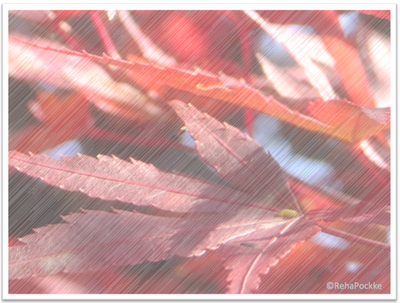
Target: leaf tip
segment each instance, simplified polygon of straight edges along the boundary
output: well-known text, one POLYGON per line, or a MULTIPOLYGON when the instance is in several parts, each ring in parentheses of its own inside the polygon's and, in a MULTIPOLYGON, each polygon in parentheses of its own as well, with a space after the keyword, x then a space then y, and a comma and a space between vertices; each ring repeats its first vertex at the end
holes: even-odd
POLYGON ((110 206, 110 209, 113 214, 118 214, 119 212, 120 211, 112 206, 110 206))
POLYGON ((17 240, 22 243, 25 244, 24 240, 23 242, 23 237, 18 237, 17 240))
POLYGON ((89 210, 82 208, 80 208, 80 211, 85 214, 88 213, 89 210))

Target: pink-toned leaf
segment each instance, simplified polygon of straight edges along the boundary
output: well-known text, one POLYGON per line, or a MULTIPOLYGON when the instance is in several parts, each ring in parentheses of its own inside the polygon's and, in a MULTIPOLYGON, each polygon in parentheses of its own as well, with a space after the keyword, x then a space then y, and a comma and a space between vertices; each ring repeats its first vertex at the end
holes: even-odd
POLYGON ((320 189, 317 190, 313 188, 305 183, 298 180, 292 177, 291 176, 288 180, 289 185, 295 196, 298 200, 304 212, 308 213, 314 209, 318 209, 337 208, 348 204, 355 203, 360 202, 355 199, 351 199, 346 195, 342 193, 334 193, 337 195, 328 194, 320 189))
POLYGON ((67 56, 53 52, 52 53, 36 48, 29 47, 20 40, 49 45, 56 48, 64 47, 61 44, 41 38, 31 38, 13 35, 9 37, 9 76, 18 79, 25 80, 66 89, 73 89, 81 94, 103 111, 112 114, 117 114, 129 119, 150 119, 154 118, 167 120, 169 115, 165 115, 165 110, 139 91, 126 83, 114 81, 108 73, 103 68, 87 59, 67 56))
POLYGON ((43 276, 60 272, 82 272, 92 270, 97 270, 114 265, 137 264, 147 260, 156 261, 168 258, 172 256, 168 251, 168 239, 171 235, 176 219, 164 218, 157 221, 157 217, 140 215, 141 214, 118 211, 118 215, 99 211, 89 211, 85 214, 72 214, 62 218, 68 223, 44 227, 34 230, 37 232, 21 239, 25 244, 18 249, 14 247, 9 247, 9 279, 18 279, 33 276, 43 276), (154 247, 155 241, 159 241, 158 245, 154 247), (156 222, 158 226, 154 227, 156 222))
POLYGON ((264 275, 268 273, 270 268, 278 264, 279 260, 285 256, 299 242, 304 241, 321 230, 313 225, 301 225, 300 222, 293 221, 290 225, 286 226, 285 230, 281 231, 281 236, 273 237, 267 239, 248 243, 241 239, 236 247, 229 243, 225 245, 220 249, 220 253, 224 256, 223 258, 225 266, 230 272, 228 277, 229 283, 228 293, 250 293, 257 290, 261 281, 260 275, 264 275), (292 233, 285 235, 289 230, 292 233))
POLYGON ((363 139, 370 137, 390 128, 390 108, 375 108, 360 106, 352 103, 346 100, 338 99, 325 102, 318 100, 309 104, 308 109, 312 116, 324 123, 330 126, 338 133, 345 135, 349 141, 358 142, 363 139))
POLYGON ((355 295, 360 293, 359 290, 344 289, 342 290, 328 290, 326 286, 327 282, 340 280, 344 277, 353 281, 361 279, 365 281, 372 280, 382 284, 382 290, 370 290, 369 294, 384 293, 390 293, 389 270, 390 272, 390 251, 378 248, 368 247, 364 245, 356 245, 346 246, 347 242, 340 241, 343 245, 332 246, 316 240, 314 237, 306 241, 295 246, 268 274, 262 278, 262 282, 257 292, 259 294, 290 294, 296 298, 296 294, 327 294, 336 295, 345 293, 355 295), (354 267, 350 267, 351 264, 363 264, 358 270, 354 270, 354 267))
POLYGON ((141 263, 145 261, 157 261, 170 258, 175 255, 186 257, 203 254, 207 249, 216 249, 223 244, 235 239, 235 243, 240 244, 239 236, 244 241, 258 237, 280 237, 283 232, 298 219, 287 220, 275 217, 273 213, 259 210, 251 211, 245 208, 235 213, 189 219, 161 217, 116 210, 116 214, 98 211, 86 211, 82 214, 73 214, 63 217, 66 223, 44 227, 36 229, 36 233, 27 236, 20 240, 26 245, 9 247, 9 278, 14 279, 19 279, 33 275, 38 276, 53 274, 59 272, 79 272, 92 271, 109 267, 141 263))
POLYGON ((114 59, 105 55, 101 57, 84 52, 82 53, 64 49, 57 49, 47 46, 42 46, 26 42, 21 42, 33 47, 48 51, 80 57, 86 58, 102 64, 113 65, 128 71, 131 79, 140 85, 144 85, 149 89, 149 83, 157 89, 164 86, 168 86, 198 95, 222 100, 237 105, 246 107, 277 118, 297 126, 311 131, 318 132, 341 138, 345 137, 332 131, 329 126, 312 118, 291 110, 277 101, 273 98, 264 96, 261 92, 242 82, 230 77, 224 76, 217 76, 200 70, 192 71, 152 64, 145 60, 138 59, 131 62, 114 59))
POLYGON ((264 149, 253 139, 236 128, 225 123, 221 123, 207 114, 203 114, 192 106, 183 103, 179 101, 172 101, 168 104, 172 106, 181 119, 185 122, 186 128, 196 143, 196 150, 204 161, 212 167, 223 178, 237 188, 247 193, 252 196, 257 200, 268 199, 269 203, 275 203, 271 206, 280 206, 283 208, 292 208, 301 211, 287 184, 284 172, 279 165, 270 154, 265 153, 264 149))
POLYGON ((158 89, 164 86, 168 86, 198 95, 222 100, 236 105, 243 106, 274 117, 310 131, 317 132, 331 136, 350 142, 354 142, 370 136, 389 127, 381 124, 378 131, 375 126, 371 131, 367 125, 368 131, 353 135, 355 130, 343 127, 336 127, 325 122, 299 113, 290 109, 277 101, 272 97, 266 97, 260 91, 241 81, 224 75, 217 76, 203 71, 195 71, 193 72, 177 68, 167 67, 151 64, 146 61, 140 60, 129 62, 114 59, 104 55, 101 57, 85 53, 81 53, 65 49, 56 49, 49 47, 45 47, 27 43, 36 48, 59 53, 91 59, 96 62, 113 65, 129 71, 130 76, 134 81, 147 86, 149 82, 158 89))
POLYGON ((262 201, 254 201, 245 193, 216 184, 161 171, 157 168, 149 164, 131 159, 131 163, 122 160, 115 157, 100 155, 96 159, 82 154, 77 157, 63 156, 61 161, 47 156, 26 155, 13 151, 9 154, 9 165, 30 176, 39 178, 44 182, 68 191, 79 191, 91 197, 100 198, 104 200, 116 200, 142 206, 152 206, 166 211, 181 212, 223 212, 237 205, 253 206, 257 208, 268 208, 268 198, 262 201))

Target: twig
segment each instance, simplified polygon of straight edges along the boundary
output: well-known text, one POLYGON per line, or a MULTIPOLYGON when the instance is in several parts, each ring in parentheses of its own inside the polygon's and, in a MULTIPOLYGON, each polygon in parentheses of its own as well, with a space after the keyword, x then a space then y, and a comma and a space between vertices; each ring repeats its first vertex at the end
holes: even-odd
POLYGON ((368 239, 352 234, 332 228, 326 227, 322 225, 317 223, 317 227, 318 226, 321 228, 322 232, 348 240, 352 241, 366 245, 381 248, 386 250, 390 250, 390 244, 385 243, 368 239))
POLYGON ((141 30, 127 11, 122 10, 118 12, 119 18, 127 31, 132 38, 138 45, 144 57, 145 58, 156 63, 168 66, 177 66, 177 61, 173 57, 166 54, 151 41, 141 30))
POLYGON ((104 25, 98 12, 93 10, 90 14, 92 20, 100 36, 104 46, 109 55, 113 58, 120 58, 120 57, 117 50, 114 45, 112 40, 108 33, 108 32, 104 25))

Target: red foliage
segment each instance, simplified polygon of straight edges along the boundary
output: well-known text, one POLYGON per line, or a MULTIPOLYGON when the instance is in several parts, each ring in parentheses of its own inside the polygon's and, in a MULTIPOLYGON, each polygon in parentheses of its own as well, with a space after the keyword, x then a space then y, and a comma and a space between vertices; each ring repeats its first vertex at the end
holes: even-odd
MULTIPOLYGON (((11 11, 9 41, 10 109, 9 165, 10 173, 9 293, 295 293, 390 293, 390 131, 390 107, 375 109, 379 72, 374 71, 372 52, 364 54, 376 29, 365 23, 357 45, 345 37, 338 17, 346 11, 259 11, 259 21, 248 11, 153 11, 117 12, 110 22, 105 11, 11 11), (318 56, 296 61, 297 67, 285 67, 264 56, 260 37, 267 39, 263 22, 274 23, 282 32, 289 25, 310 26, 314 45, 320 52, 318 56), (76 140, 84 151, 77 156, 61 156, 60 160, 40 154, 70 140, 76 140), (379 290, 328 289, 328 282, 382 284, 379 290), (325 78, 332 98, 325 98, 315 81, 319 74, 325 78), (195 150, 178 142, 184 129, 195 141, 195 150), (256 123, 261 120, 276 123, 284 130, 280 133, 271 128, 260 130, 256 123), (312 168, 297 162, 310 160, 313 166, 326 162, 311 178, 304 177, 312 168), (34 22, 38 28, 28 34, 18 26, 18 22, 34 22), (266 69, 254 66, 255 59, 265 58, 266 69), (285 75, 283 81, 294 95, 285 94, 279 75, 285 75), (331 176, 320 177, 327 165, 332 169, 331 176), (330 239, 339 245, 327 245, 324 240, 330 239), (314 91, 304 92, 304 82, 314 91), (261 137, 258 142, 247 134, 261 137), (311 76, 307 64, 314 66, 311 76), (269 77, 271 70, 279 76, 269 77)), ((390 20, 390 11, 359 11, 363 13, 390 20)), ((283 44, 295 58, 302 47, 283 44)))

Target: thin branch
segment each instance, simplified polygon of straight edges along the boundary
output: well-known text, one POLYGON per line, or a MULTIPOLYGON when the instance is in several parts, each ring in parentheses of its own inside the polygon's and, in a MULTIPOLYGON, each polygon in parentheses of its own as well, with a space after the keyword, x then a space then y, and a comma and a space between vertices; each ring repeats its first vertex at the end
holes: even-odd
POLYGON ((368 239, 352 234, 322 225, 317 223, 317 227, 318 226, 321 228, 322 232, 348 240, 362 244, 379 248, 387 250, 390 250, 390 244, 372 240, 368 239))
POLYGON ((128 11, 120 10, 118 13, 119 18, 127 31, 132 38, 138 45, 144 57, 145 58, 151 61, 168 66, 176 66, 177 62, 175 58, 166 54, 158 47, 143 33, 138 25, 137 25, 128 11))
POLYGON ((115 47, 113 42, 107 30, 104 25, 98 12, 93 10, 90 14, 92 20, 100 36, 104 46, 109 55, 114 58, 120 58, 120 57, 116 48, 115 47))

